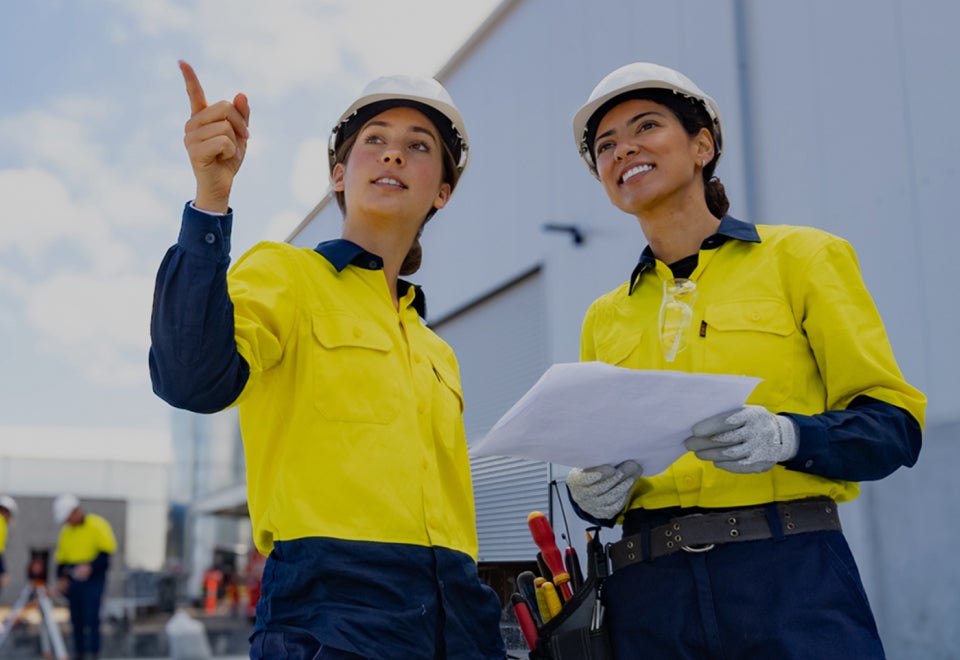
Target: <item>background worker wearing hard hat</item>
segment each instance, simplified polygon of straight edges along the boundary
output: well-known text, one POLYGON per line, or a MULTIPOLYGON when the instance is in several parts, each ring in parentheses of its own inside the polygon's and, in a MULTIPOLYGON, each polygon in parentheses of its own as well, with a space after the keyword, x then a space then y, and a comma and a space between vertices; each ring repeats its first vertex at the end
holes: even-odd
POLYGON ((0 495, 0 592, 1 594, 9 579, 5 563, 5 551, 8 534, 8 528, 11 521, 17 514, 18 510, 17 505, 14 499, 7 495, 0 495))
POLYGON ((595 301, 586 313, 581 336, 581 360, 600 360, 628 368, 740 374, 762 378, 742 409, 697 423, 685 444, 691 450, 661 474, 645 476, 635 463, 575 470, 567 477, 570 494, 586 518, 606 524, 622 523, 624 538, 609 550, 614 571, 602 590, 617 658, 883 658, 881 642, 854 561, 839 526, 835 504, 858 496, 858 481, 879 479, 918 460, 926 398, 904 381, 849 243, 814 228, 744 223, 727 215, 728 200, 714 173, 723 140, 717 104, 681 73, 651 63, 633 63, 603 78, 574 119, 575 140, 582 156, 616 207, 636 217, 648 243, 628 281, 595 301))
POLYGON ((75 657, 85 660, 96 659, 100 650, 100 609, 111 555, 116 551, 116 540, 111 526, 103 517, 83 510, 76 496, 69 494, 60 494, 53 502, 53 516, 56 523, 62 526, 57 545, 55 557, 57 565, 58 589, 68 599, 73 637, 75 657))
POLYGON ((212 412, 238 403, 246 458, 249 507, 255 543, 267 557, 250 657, 375 658, 504 658, 505 648, 499 631, 500 599, 479 580, 473 496, 462 418, 462 396, 457 362, 451 348, 424 325, 423 292, 399 277, 416 271, 421 260, 418 238, 426 220, 446 204, 468 159, 464 122, 445 89, 433 79, 397 76, 376 79, 343 115, 330 136, 331 184, 344 215, 342 238, 321 243, 313 250, 277 243, 259 243, 229 270, 230 190, 246 149, 250 108, 245 95, 208 105, 193 69, 181 63, 193 114, 186 126, 186 143, 197 182, 197 196, 185 209, 180 237, 160 266, 152 325, 151 373, 156 393, 171 404, 198 412, 212 412))

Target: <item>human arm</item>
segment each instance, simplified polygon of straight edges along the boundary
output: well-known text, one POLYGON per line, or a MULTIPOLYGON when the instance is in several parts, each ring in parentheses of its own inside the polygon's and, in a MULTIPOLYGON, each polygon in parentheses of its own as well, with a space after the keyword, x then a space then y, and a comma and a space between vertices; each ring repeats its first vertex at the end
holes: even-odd
POLYGON ((233 303, 229 295, 227 282, 232 214, 220 217, 205 214, 187 205, 178 242, 164 257, 157 276, 151 321, 150 371, 154 392, 173 406, 201 413, 211 413, 229 406, 241 392, 249 376, 249 366, 237 351, 233 303))
POLYGON ((757 414, 751 426, 742 419, 737 432, 719 427, 705 433, 703 423, 687 445, 705 460, 721 459, 716 465, 735 472, 758 471, 779 463, 788 469, 844 481, 863 481, 883 478, 901 466, 914 465, 921 447, 925 396, 907 383, 898 368, 878 312, 862 280, 854 251, 847 242, 825 234, 807 233, 819 240, 814 251, 792 249, 779 256, 784 278, 792 283, 787 297, 815 363, 814 376, 794 380, 795 391, 805 388, 805 394, 794 401, 808 401, 807 410, 797 411, 785 404, 776 416, 757 414), (744 441, 746 435, 755 435, 750 453, 744 441), (825 410, 808 410, 822 398, 825 410), (795 436, 784 445, 779 441, 793 431, 795 436), (775 432, 763 433, 762 425, 775 432), (717 441, 712 448, 707 438, 717 441), (800 253, 803 259, 790 260, 800 253))
POLYGON ((194 202, 185 209, 178 243, 166 253, 157 276, 151 323, 150 373, 155 393, 173 406, 201 413, 215 412, 229 406, 237 397, 247 381, 249 368, 237 351, 234 335, 233 305, 229 296, 226 275, 230 260, 230 238, 233 218, 229 208, 229 196, 233 181, 245 154, 249 108, 246 97, 239 93, 232 102, 222 101, 208 106, 197 76, 187 63, 179 62, 191 107, 191 117, 185 127, 184 141, 196 179, 197 193, 194 202))

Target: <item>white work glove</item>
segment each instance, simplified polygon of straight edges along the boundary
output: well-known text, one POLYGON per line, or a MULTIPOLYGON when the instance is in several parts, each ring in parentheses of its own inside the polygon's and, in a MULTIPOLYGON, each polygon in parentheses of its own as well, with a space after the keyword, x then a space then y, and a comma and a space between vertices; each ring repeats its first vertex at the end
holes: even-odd
POLYGON ((758 473, 772 469, 777 463, 791 459, 796 455, 798 447, 796 424, 789 418, 771 413, 763 406, 747 405, 733 413, 723 413, 698 422, 693 428, 693 435, 685 440, 685 446, 702 460, 711 461, 719 468, 736 473, 758 473))
POLYGON ((608 464, 583 469, 574 467, 567 476, 566 483, 572 498, 583 511, 600 520, 608 520, 617 516, 624 508, 633 486, 642 473, 642 467, 631 459, 614 466, 608 464))

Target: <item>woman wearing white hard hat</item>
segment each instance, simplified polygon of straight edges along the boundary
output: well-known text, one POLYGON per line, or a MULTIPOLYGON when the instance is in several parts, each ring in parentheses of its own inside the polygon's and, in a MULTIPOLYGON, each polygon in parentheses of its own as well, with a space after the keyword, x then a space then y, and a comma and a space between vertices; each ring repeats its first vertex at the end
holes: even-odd
POLYGON ((238 404, 247 466, 248 503, 256 547, 268 556, 251 644, 251 658, 504 658, 505 648, 499 631, 500 599, 478 579, 473 495, 462 418, 462 397, 457 362, 450 347, 425 326, 423 291, 399 277, 415 272, 421 263, 418 238, 425 222, 447 203, 468 160, 467 134, 461 117, 445 89, 430 77, 390 76, 373 81, 335 124, 330 141, 331 185, 344 216, 341 237, 310 249, 263 242, 244 254, 228 272, 231 214, 228 195, 246 149, 250 111, 245 95, 208 105, 193 69, 181 63, 192 110, 185 141, 197 181, 197 198, 186 206, 180 238, 164 259, 158 277, 152 325, 151 372, 156 393, 174 406, 207 413, 238 404))
POLYGON ((628 280, 594 302, 583 319, 581 360, 598 360, 628 368, 745 375, 761 379, 743 408, 695 424, 685 446, 690 450, 662 473, 646 475, 635 462, 572 470, 566 483, 582 517, 606 525, 623 525, 623 539, 610 547, 613 573, 602 589, 616 658, 882 658, 879 635, 854 562, 840 528, 836 504, 858 496, 858 481, 879 479, 918 459, 926 397, 904 381, 849 244, 817 229, 741 222, 727 214, 729 202, 714 172, 724 138, 718 104, 684 75, 667 67, 643 62, 626 65, 603 78, 573 120, 576 144, 590 171, 599 179, 613 205, 636 218, 647 244, 628 280))

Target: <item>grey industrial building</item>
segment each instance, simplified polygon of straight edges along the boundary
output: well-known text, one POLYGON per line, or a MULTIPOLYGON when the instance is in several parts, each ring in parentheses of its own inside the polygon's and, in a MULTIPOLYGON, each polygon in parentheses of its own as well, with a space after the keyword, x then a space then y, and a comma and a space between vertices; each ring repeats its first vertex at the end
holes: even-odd
MULTIPOLYGON (((552 363, 576 361, 581 319, 590 302, 628 277, 645 243, 635 220, 614 209, 576 154, 570 118, 602 75, 629 61, 652 60, 684 71, 719 102, 725 127, 724 152, 718 170, 732 202, 731 215, 755 223, 813 225, 852 242, 905 376, 929 396, 924 447, 918 465, 863 487, 861 498, 840 508, 890 658, 950 658, 960 646, 960 564, 950 555, 960 542, 956 521, 960 484, 953 471, 960 463, 960 355, 957 340, 960 264, 952 249, 960 243, 960 223, 949 214, 960 143, 957 123, 960 5, 949 0, 807 0, 800 2, 745 0, 505 0, 437 75, 457 101, 471 136, 472 162, 452 201, 425 229, 423 268, 414 278, 426 291, 430 324, 454 347, 460 362, 466 405, 465 420, 469 442, 476 442, 552 363)), ((537 552, 526 530, 526 514, 536 509, 550 512, 558 529, 563 523, 548 484, 564 476, 565 468, 502 458, 484 458, 473 462, 482 567, 527 561, 537 552)), ((236 417, 230 412, 210 418, 181 417, 178 440, 207 458, 180 465, 188 472, 219 452, 223 474, 194 479, 191 533, 208 546, 249 543, 236 417), (233 513, 210 528, 211 513, 233 513)), ((328 194, 287 240, 306 247, 340 235, 340 211, 328 194)))

